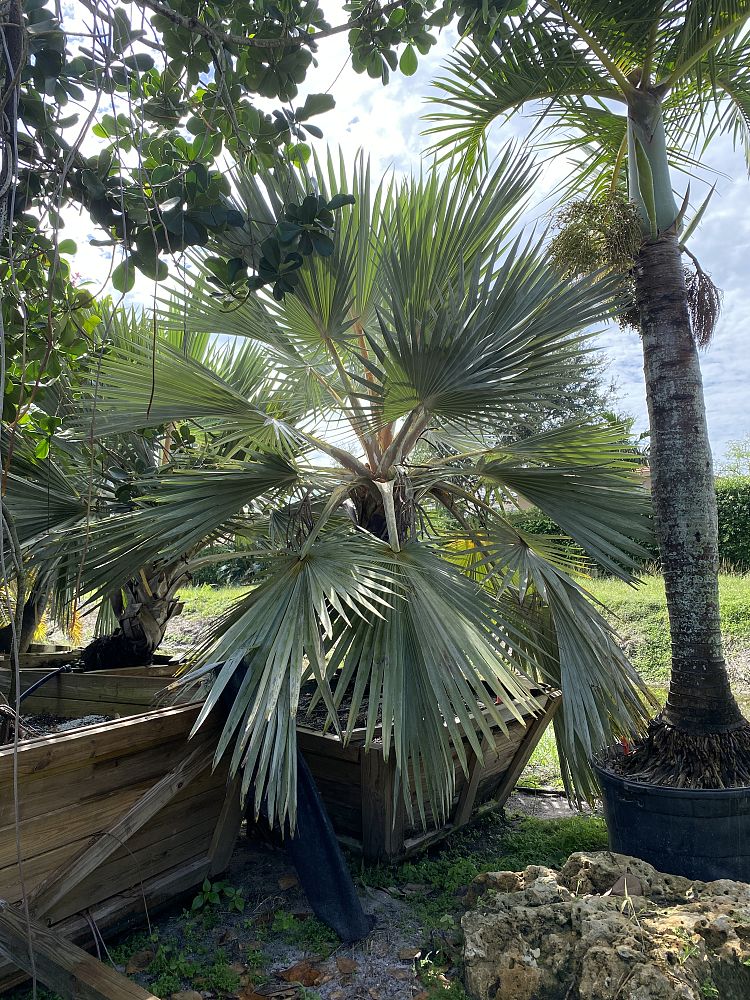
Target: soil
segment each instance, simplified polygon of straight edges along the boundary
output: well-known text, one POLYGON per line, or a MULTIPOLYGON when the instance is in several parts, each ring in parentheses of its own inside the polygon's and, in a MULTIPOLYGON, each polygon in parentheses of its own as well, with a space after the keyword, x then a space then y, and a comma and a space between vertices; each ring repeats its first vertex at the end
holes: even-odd
POLYGON ((68 732, 82 727, 110 721, 111 716, 89 715, 76 719, 71 719, 46 713, 20 715, 20 720, 25 733, 22 739, 31 739, 43 736, 68 732))
MULTIPOLYGON (((230 968, 240 978, 233 995, 249 1000, 272 996, 280 1000, 303 996, 334 1000, 412 1000, 423 988, 417 976, 417 961, 422 952, 424 934, 410 909, 407 899, 394 897, 389 892, 358 886, 365 911, 373 914, 377 920, 371 934, 355 945, 337 944, 320 931, 283 848, 260 844, 243 836, 239 840, 229 869, 220 881, 242 891, 246 903, 242 913, 221 905, 189 914, 186 910, 159 922, 158 942, 149 947, 156 953, 160 945, 172 954, 215 956, 221 950, 230 968), (294 983, 301 983, 316 992, 300 991, 294 983)), ((149 990, 156 987, 152 973, 135 971, 131 960, 130 975, 149 990)), ((214 995, 210 989, 197 994, 205 998, 214 995)), ((202 986, 193 979, 193 990, 202 986)), ((126 963, 120 971, 129 971, 126 963)))
MULTIPOLYGON (((310 707, 317 688, 315 683, 309 682, 301 689, 298 716, 298 720, 304 726, 317 731, 322 731, 331 726, 325 727, 328 720, 328 711, 322 699, 318 700, 311 712, 310 707)), ((346 727, 352 702, 351 694, 348 690, 338 710, 338 718, 342 729, 346 727)), ((362 728, 366 726, 368 706, 368 700, 366 696, 362 700, 355 724, 355 728, 362 728)), ((378 724, 381 720, 380 710, 378 711, 378 724)))

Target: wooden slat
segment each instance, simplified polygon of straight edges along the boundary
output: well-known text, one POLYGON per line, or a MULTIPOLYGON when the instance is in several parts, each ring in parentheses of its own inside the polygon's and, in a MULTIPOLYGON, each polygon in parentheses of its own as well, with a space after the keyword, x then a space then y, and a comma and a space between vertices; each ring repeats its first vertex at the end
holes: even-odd
POLYGON ((101 834, 73 861, 54 872, 31 894, 30 905, 35 915, 41 916, 99 866, 159 811, 212 762, 212 741, 203 740, 174 768, 165 775, 142 796, 114 824, 101 834))
POLYGON ((231 859, 239 832, 242 819, 243 806, 240 793, 241 780, 239 775, 235 775, 227 787, 223 805, 217 821, 209 850, 210 866, 210 872, 212 876, 223 872, 228 866, 231 859))
MULTIPOLYGON (((52 774, 45 772, 22 779, 19 785, 21 819, 25 821, 55 812, 73 795, 77 801, 83 804, 144 781, 153 783, 178 763, 185 755, 187 732, 182 733, 158 745, 134 748, 132 753, 123 752, 119 758, 94 758, 79 765, 74 773, 59 772, 52 774)), ((15 826, 13 796, 0 796, 0 842, 8 829, 15 826)))
MULTIPOLYGON (((483 771, 483 763, 472 749, 471 752, 468 775, 463 783, 454 814, 454 826, 459 827, 465 824, 472 814, 476 801, 478 787, 483 771)), ((483 760, 485 764, 489 750, 486 738, 482 742, 483 760)))
POLYGON ((24 917, 4 900, 0 900, 0 953, 28 973, 34 972, 49 989, 69 1000, 155 1000, 151 994, 110 967, 98 961, 56 932, 33 920, 30 921, 30 941, 28 923, 24 917), (29 950, 33 951, 33 961, 29 950))
MULTIPOLYGON (((97 928, 103 932, 113 930, 119 932, 129 927, 142 926, 145 922, 146 908, 151 915, 180 895, 200 885, 208 872, 208 861, 205 853, 166 870, 154 878, 145 880, 134 888, 110 897, 103 902, 93 906, 88 911, 97 928)), ((56 930, 70 940, 86 948, 94 948, 90 924, 85 915, 77 914, 56 924, 56 930)), ((23 981, 28 977, 12 963, 0 957, 0 992, 23 981)))
MULTIPOLYGON (((203 778, 198 778, 191 787, 191 797, 179 801, 179 797, 136 834, 130 846, 130 853, 120 848, 107 862, 107 869, 112 879, 117 878, 119 884, 110 886, 110 893, 129 887, 143 873, 134 872, 133 853, 157 853, 160 843, 168 841, 171 846, 179 845, 179 829, 184 831, 186 840, 191 840, 196 824, 205 834, 203 850, 207 852, 222 803, 223 788, 216 781, 212 786, 203 778), (123 872, 129 876, 129 881, 120 879, 123 872)), ((62 846, 57 846, 53 831, 49 839, 51 850, 27 858, 22 865, 26 889, 28 894, 53 871, 78 855, 91 840, 88 836, 62 846)), ((0 871, 0 896, 15 904, 20 898, 19 874, 17 865, 13 864, 0 871)), ((179 857, 167 859, 169 868, 178 863, 179 857)))
MULTIPOLYGON (((53 844, 60 846, 93 836, 115 821, 153 786, 151 780, 131 784, 113 793, 106 793, 86 801, 76 801, 74 797, 62 807, 41 817, 23 818, 19 824, 22 859, 47 850, 53 844)), ((16 846, 12 825, 3 829, 0 839, 0 870, 16 862, 16 846)))
POLYGON ((219 798, 214 798, 195 819, 194 825, 187 825, 183 813, 169 835, 162 836, 157 842, 138 846, 134 844, 130 851, 117 853, 100 869, 94 872, 69 895, 58 902, 47 914, 48 921, 53 925, 77 913, 81 913, 119 893, 130 891, 139 892, 141 881, 155 877, 173 865, 182 863, 196 857, 203 857, 208 865, 208 852, 221 804, 219 798))
MULTIPOLYGON (((189 732, 200 710, 199 703, 149 711, 136 716, 94 725, 81 730, 27 740, 19 747, 18 758, 19 779, 42 778, 54 773, 77 773, 82 764, 91 761, 115 760, 127 753, 155 746, 189 732)), ((8 786, 4 783, 11 780, 13 765, 13 747, 2 747, 0 751, 0 788, 8 786)))
POLYGON ((399 853, 403 845, 405 824, 403 799, 400 793, 394 806, 395 755, 392 751, 387 761, 383 759, 382 747, 377 744, 362 754, 361 779, 362 822, 363 855, 368 860, 390 859, 399 853))

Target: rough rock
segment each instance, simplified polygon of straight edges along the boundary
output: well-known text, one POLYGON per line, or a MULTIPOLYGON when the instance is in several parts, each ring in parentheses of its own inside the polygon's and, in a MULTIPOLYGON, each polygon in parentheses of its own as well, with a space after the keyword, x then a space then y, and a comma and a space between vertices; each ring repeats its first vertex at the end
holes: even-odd
POLYGON ((643 861, 609 852, 573 854, 560 872, 532 865, 520 873, 502 872, 479 876, 466 896, 476 904, 463 918, 466 981, 469 992, 480 1000, 706 1000, 750 1000, 750 885, 726 880, 704 883, 661 873, 643 861), (630 886, 640 888, 640 894, 627 891, 630 886))

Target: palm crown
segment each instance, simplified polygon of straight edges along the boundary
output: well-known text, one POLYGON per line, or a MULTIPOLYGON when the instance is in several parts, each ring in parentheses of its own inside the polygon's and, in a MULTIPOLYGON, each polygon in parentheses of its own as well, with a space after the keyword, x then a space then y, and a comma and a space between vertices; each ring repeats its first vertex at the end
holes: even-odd
MULTIPOLYGON (((188 337, 210 333, 246 338, 242 381, 226 379, 164 339, 137 339, 105 349, 91 360, 71 429, 98 437, 189 421, 197 440, 188 460, 175 457, 144 485, 131 510, 91 519, 76 532, 50 533, 38 552, 78 565, 85 534, 82 589, 99 595, 156 559, 166 560, 229 532, 254 550, 258 569, 254 587, 212 626, 187 680, 215 678, 198 724, 232 691, 217 757, 232 747, 232 762, 272 815, 294 819, 295 721, 302 684, 310 680, 344 738, 365 706, 368 744, 381 724, 383 754, 395 751, 401 781, 444 811, 452 794, 452 751, 463 765, 462 728, 479 754, 486 724, 478 703, 502 726, 494 700, 534 708, 528 680, 541 678, 563 688, 564 710, 557 724, 569 781, 584 795, 592 790, 588 759, 592 749, 645 723, 644 688, 614 641, 611 630, 570 574, 584 565, 554 538, 515 531, 504 512, 521 496, 538 505, 600 565, 625 577, 649 535, 648 504, 633 472, 638 460, 616 427, 566 425, 512 444, 517 416, 530 401, 554 400, 587 336, 583 331, 614 308, 610 278, 560 283, 538 242, 516 236, 517 216, 536 174, 528 162, 509 151, 493 170, 446 183, 434 169, 398 184, 386 179, 375 188, 361 159, 352 177, 332 160, 316 170, 317 189, 351 193, 329 247, 295 273, 295 294, 279 301, 233 289, 234 264, 258 252, 249 229, 195 260, 190 286, 166 304, 159 321, 188 337), (339 724, 339 709, 346 699, 348 720, 339 724)), ((276 203, 292 199, 300 182, 291 174, 236 178, 239 202, 246 218, 273 220, 276 203)))
POLYGON ((555 142, 577 156, 578 168, 570 181, 575 188, 600 194, 623 189, 630 169, 630 193, 661 231, 672 225, 678 215, 666 165, 690 173, 709 140, 727 132, 750 160, 750 37, 744 29, 750 13, 748 0, 673 0, 653 5, 633 0, 532 0, 525 12, 503 22, 492 42, 462 45, 448 63, 449 74, 437 81, 438 94, 429 130, 439 149, 459 150, 472 160, 482 148, 488 127, 495 119, 513 115, 525 106, 538 103, 544 133, 555 132, 555 142), (655 130, 659 148, 651 150, 655 130))

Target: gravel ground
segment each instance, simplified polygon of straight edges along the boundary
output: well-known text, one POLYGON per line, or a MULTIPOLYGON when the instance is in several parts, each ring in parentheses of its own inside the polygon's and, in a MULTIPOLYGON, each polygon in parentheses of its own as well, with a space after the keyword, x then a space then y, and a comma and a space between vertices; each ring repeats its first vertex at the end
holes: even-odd
MULTIPOLYGON (((417 977, 415 959, 419 954, 423 935, 409 908, 407 898, 396 898, 386 891, 359 888, 364 909, 375 916, 375 928, 362 942, 316 951, 314 937, 312 943, 290 941, 271 924, 280 914, 298 927, 312 912, 283 849, 251 842, 243 835, 239 838, 229 870, 222 877, 222 882, 242 891, 247 904, 241 914, 219 905, 216 927, 204 927, 199 912, 192 922, 184 911, 159 921, 159 942, 172 942, 168 947, 189 953, 214 954, 220 948, 241 983, 235 995, 244 1000, 266 997, 319 997, 325 1000, 410 1000, 424 989, 417 977), (262 954, 262 976, 257 976, 261 961, 248 961, 254 954, 262 954), (304 993, 295 982, 316 992, 304 993), (270 931, 257 940, 264 925, 270 931)), ((149 958, 148 950, 134 956, 120 968, 145 986, 154 990, 153 978, 135 969, 149 958)), ((213 991, 173 993, 174 1000, 208 1000, 213 991)))

